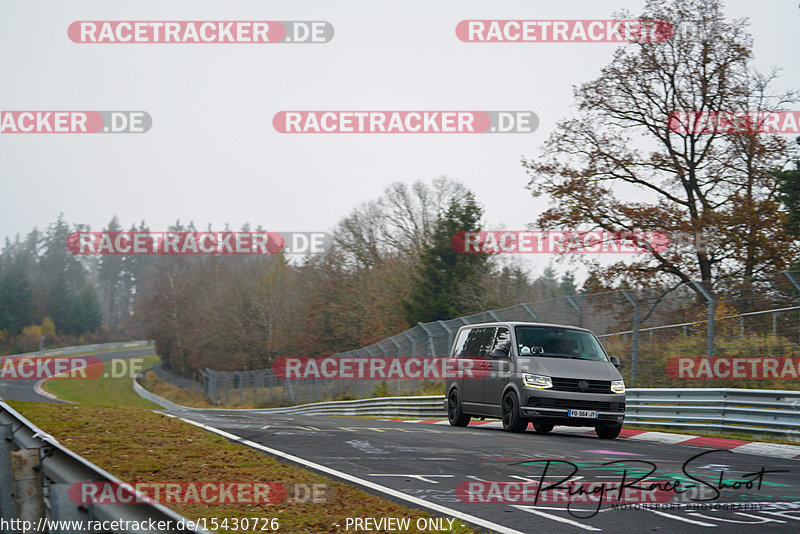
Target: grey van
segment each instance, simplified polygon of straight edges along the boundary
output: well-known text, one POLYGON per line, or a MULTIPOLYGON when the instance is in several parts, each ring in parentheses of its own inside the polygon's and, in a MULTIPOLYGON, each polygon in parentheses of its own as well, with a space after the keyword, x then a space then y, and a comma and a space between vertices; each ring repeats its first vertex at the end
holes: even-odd
POLYGON ((531 421, 537 433, 549 433, 555 425, 592 426, 600 438, 613 439, 619 435, 624 420, 625 404, 625 385, 618 370, 619 360, 614 356, 609 357, 596 337, 590 330, 562 325, 514 322, 498 322, 462 326, 457 333, 450 355, 451 360, 470 360, 450 362, 456 367, 473 370, 473 378, 463 373, 447 381, 445 402, 451 426, 467 426, 472 417, 501 418, 505 431, 524 432, 531 421))

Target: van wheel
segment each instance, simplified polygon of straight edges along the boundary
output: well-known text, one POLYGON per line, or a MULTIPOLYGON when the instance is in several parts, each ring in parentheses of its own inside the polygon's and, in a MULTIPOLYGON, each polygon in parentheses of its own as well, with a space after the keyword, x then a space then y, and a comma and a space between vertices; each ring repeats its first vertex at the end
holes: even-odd
POLYGON ((457 390, 452 390, 448 398, 448 419, 451 426, 462 427, 466 427, 469 423, 472 417, 463 413, 457 390))
POLYGON ((602 439, 613 439, 618 437, 621 431, 622 425, 619 424, 615 425, 599 425, 595 426, 595 431, 598 437, 602 439))
POLYGON ((555 425, 550 423, 538 423, 534 422, 533 425, 535 432, 543 434, 548 433, 553 430, 555 425))
POLYGON ((528 421, 520 417, 517 398, 515 393, 509 392, 504 397, 502 403, 502 421, 504 430, 517 433, 525 431, 528 425, 528 421))

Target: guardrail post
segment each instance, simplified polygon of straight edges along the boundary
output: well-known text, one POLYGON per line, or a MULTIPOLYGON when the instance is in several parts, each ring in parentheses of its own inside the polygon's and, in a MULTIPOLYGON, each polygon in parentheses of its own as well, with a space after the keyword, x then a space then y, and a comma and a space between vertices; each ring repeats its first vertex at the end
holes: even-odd
POLYGON ((693 284, 708 302, 707 340, 707 356, 709 359, 713 358, 714 353, 715 321, 715 302, 713 296, 703 282, 692 281, 693 284))
POLYGON ((292 402, 296 402, 294 393, 292 380, 284 380, 284 398, 288 399, 292 402))
POLYGON ((27 449, 14 450, 10 452, 10 459, 12 475, 12 486, 17 514, 17 519, 30 522, 34 527, 22 533, 25 534, 35 532, 35 526, 39 520, 45 516, 39 448, 25 448, 27 449))
MULTIPOLYGON (((800 293, 800 282, 794 274, 793 272, 787 271, 782 272, 789 280, 796 290, 800 293)), ((798 323, 798 351, 800 355, 800 320, 798 323)), ((798 298, 798 306, 800 306, 800 295, 798 298)), ((800 310, 798 313, 800 314, 800 310)))
POLYGON ((578 326, 583 328, 583 312, 579 305, 575 301, 573 297, 569 296, 565 296, 566 301, 568 302, 573 309, 575 309, 578 314, 578 326))
MULTIPOLYGON (((16 518, 16 511, 13 496, 12 484, 8 483, 12 478, 10 454, 13 449, 12 445, 13 431, 11 424, 0 425, 0 519, 6 522, 16 518)), ((7 534, 15 534, 15 531, 10 529, 0 530, 0 533, 7 534)))
POLYGON ((640 319, 640 315, 638 303, 630 296, 629 292, 623 289, 621 292, 624 297, 633 307, 632 359, 632 387, 635 387, 638 374, 639 339, 640 319))
MULTIPOLYGON (((50 500, 52 511, 52 519, 56 521, 86 521, 89 517, 88 508, 84 508, 84 511, 70 499, 69 492, 71 484, 52 484, 49 486, 50 492, 50 500)), ((55 534, 71 534, 71 531, 64 529, 54 531, 55 534)))
MULTIPOLYGON (((385 358, 389 356, 389 355, 388 351, 379 343, 373 345, 376 346, 381 352, 383 357, 385 358)), ((397 379, 395 382, 395 392, 389 394, 399 394, 397 391, 398 381, 397 379)), ((381 382, 385 382, 388 389, 388 383, 385 379, 381 382)))
POLYGON ((387 339, 395 346, 396 352, 395 356, 400 357, 404 355, 401 355, 401 349, 399 344, 394 338, 394 336, 391 337, 387 339))
POLYGON ((428 352, 427 356, 435 356, 435 347, 432 336, 430 332, 422 322, 419 322, 417 325, 421 327, 428 337, 428 352))
POLYGON ((415 358, 416 354, 416 344, 412 337, 410 335, 408 330, 407 330, 403 332, 403 334, 409 342, 411 347, 410 356, 415 358))
MULTIPOLYGON (((399 343, 394 339, 395 335, 389 338, 395 348, 395 356, 399 358, 403 356, 401 353, 401 349, 399 343)), ((398 395, 401 390, 401 384, 399 379, 395 379, 395 391, 398 395)))
POLYGON ((204 380, 205 390, 204 392, 206 397, 212 401, 212 403, 216 401, 216 384, 213 375, 213 371, 206 367, 205 371, 201 371, 201 375, 203 376, 204 380))
MULTIPOLYGON (((450 329, 444 321, 439 320, 438 323, 447 333, 448 341, 448 347, 452 347, 454 340, 455 335, 452 329, 450 329)), ((435 352, 433 356, 436 356, 435 352)))
POLYGON ((535 321, 538 321, 539 319, 538 315, 532 310, 530 308, 528 304, 521 304, 521 305, 526 312, 528 312, 535 321))
POLYGON ((240 404, 243 403, 243 395, 245 387, 244 377, 243 379, 242 373, 236 371, 234 379, 236 386, 239 390, 240 396, 240 404))

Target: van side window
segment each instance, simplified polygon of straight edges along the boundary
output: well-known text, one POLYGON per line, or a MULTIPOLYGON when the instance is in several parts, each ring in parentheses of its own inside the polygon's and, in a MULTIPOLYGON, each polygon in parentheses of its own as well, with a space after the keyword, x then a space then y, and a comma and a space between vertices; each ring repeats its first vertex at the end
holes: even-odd
POLYGON ((494 339, 494 333, 495 329, 490 327, 485 327, 481 328, 473 328, 462 330, 458 336, 453 356, 457 358, 472 359, 487 358, 494 339))
POLYGON ((481 359, 489 359, 494 341, 496 329, 495 327, 485 327, 479 329, 482 333, 480 340, 479 351, 477 357, 481 359))
POLYGON ((459 332, 457 340, 454 346, 454 350, 451 357, 458 358, 462 358, 466 357, 464 354, 465 349, 468 338, 468 334, 472 331, 469 329, 464 329, 459 332))
POLYGON ((508 359, 510 352, 510 332, 508 328, 504 327, 498 327, 490 353, 490 359, 508 359))
POLYGON ((464 330, 459 337, 459 347, 457 347, 455 356, 458 358, 471 359, 478 358, 480 353, 485 329, 481 328, 473 328, 464 330))

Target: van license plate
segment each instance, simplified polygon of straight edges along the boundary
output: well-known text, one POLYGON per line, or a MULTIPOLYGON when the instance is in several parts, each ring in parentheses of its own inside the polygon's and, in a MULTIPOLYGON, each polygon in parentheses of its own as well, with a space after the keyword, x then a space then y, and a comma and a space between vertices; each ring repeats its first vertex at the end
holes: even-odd
POLYGON ((590 418, 598 418, 598 411, 580 410, 571 409, 567 411, 569 417, 590 418))

